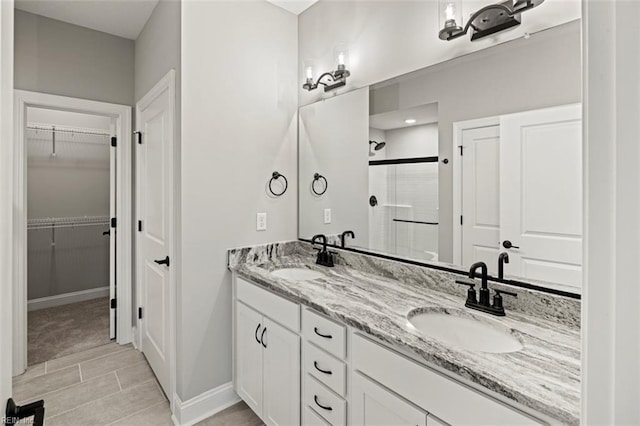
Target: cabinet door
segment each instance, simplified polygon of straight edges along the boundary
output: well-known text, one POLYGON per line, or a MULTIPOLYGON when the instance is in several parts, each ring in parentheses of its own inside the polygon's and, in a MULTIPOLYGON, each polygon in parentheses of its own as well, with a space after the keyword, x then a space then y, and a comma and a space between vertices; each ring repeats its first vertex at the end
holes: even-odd
POLYGON ((252 309, 237 301, 236 306, 236 357, 235 361, 236 375, 236 391, 241 398, 258 414, 262 414, 263 400, 263 348, 260 342, 261 334, 264 326, 262 315, 252 309))
POLYGON ((264 392, 263 419, 267 425, 300 425, 300 337, 265 317, 265 330, 263 338, 264 348, 264 392))
POLYGON ((426 413, 380 385, 368 379, 364 376, 358 373, 354 373, 352 390, 353 388, 351 411, 352 409, 352 424, 359 426, 386 426, 390 425, 399 426, 425 426, 427 423, 427 415, 426 413))

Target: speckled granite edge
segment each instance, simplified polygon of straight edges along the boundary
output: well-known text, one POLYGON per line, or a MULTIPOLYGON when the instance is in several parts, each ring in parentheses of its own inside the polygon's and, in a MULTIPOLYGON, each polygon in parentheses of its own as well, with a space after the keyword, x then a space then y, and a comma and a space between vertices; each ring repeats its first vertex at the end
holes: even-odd
MULTIPOLYGON (((426 286, 434 290, 464 297, 466 287, 456 284, 455 280, 469 280, 464 276, 436 269, 389 260, 354 252, 335 249, 335 263, 364 272, 422 287, 426 286)), ((490 288, 514 291, 518 294, 518 298, 504 297, 504 303, 505 309, 556 322, 575 328, 580 328, 581 314, 581 304, 580 300, 498 283, 490 282, 490 288)), ((308 256, 312 259, 317 253, 309 243, 298 241, 288 241, 233 249, 228 251, 228 265, 231 270, 244 263, 264 263, 280 257, 293 255, 308 256)))

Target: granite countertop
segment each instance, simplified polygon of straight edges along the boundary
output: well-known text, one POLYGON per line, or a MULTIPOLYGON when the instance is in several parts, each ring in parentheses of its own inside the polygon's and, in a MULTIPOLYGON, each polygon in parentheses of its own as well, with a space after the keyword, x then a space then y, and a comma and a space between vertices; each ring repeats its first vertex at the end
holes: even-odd
POLYGON ((428 363, 442 368, 493 391, 505 397, 566 424, 578 424, 580 416, 580 332, 579 328, 540 317, 507 310, 507 317, 495 317, 464 308, 464 287, 457 295, 343 266, 329 268, 315 265, 312 258, 293 254, 283 257, 275 257, 266 262, 243 262, 233 265, 232 269, 241 276, 274 292, 300 303, 383 341, 428 363), (484 321, 494 321, 507 327, 525 345, 520 351, 501 354, 471 351, 443 343, 422 334, 408 323, 407 315, 415 309, 435 310, 475 317, 484 321), (274 277, 269 271, 284 267, 303 267, 322 272, 324 276, 316 280, 297 282, 274 277))

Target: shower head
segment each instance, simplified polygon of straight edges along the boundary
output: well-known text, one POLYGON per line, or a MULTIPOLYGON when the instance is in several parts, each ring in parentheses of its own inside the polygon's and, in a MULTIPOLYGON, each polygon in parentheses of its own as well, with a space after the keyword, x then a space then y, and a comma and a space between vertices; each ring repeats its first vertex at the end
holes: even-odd
POLYGON ((375 144, 374 149, 376 151, 378 151, 384 148, 386 144, 386 142, 378 142, 370 140, 369 143, 370 145, 375 144))

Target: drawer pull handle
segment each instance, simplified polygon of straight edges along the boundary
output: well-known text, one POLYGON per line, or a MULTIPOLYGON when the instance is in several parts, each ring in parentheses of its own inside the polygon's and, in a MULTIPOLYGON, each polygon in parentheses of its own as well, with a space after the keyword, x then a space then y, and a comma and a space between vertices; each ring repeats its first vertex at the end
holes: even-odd
POLYGON ((255 331, 254 335, 257 342, 259 344, 261 343, 259 337, 258 339, 258 335, 257 335, 259 330, 261 326, 261 324, 259 323, 255 331))
POLYGON ((319 332, 317 327, 314 327, 314 331, 318 336, 329 339, 332 339, 332 336, 330 335, 325 335, 319 332))
POLYGON ((328 375, 332 375, 332 371, 326 370, 321 369, 318 365, 317 361, 314 361, 314 367, 320 372, 328 375))
POLYGON ((333 410, 332 407, 325 406, 321 405, 318 401, 318 399, 317 395, 314 395, 314 400, 317 406, 318 406, 323 409, 328 411, 332 411, 333 410))
POLYGON ((267 330, 267 328, 265 327, 262 332, 260 340, 261 343, 264 348, 267 348, 267 345, 264 340, 265 333, 267 330))

